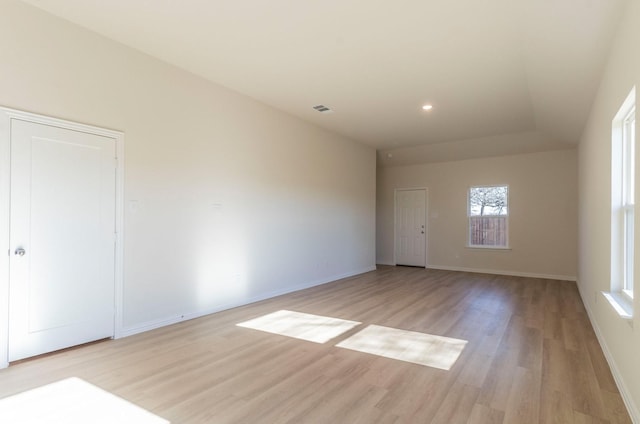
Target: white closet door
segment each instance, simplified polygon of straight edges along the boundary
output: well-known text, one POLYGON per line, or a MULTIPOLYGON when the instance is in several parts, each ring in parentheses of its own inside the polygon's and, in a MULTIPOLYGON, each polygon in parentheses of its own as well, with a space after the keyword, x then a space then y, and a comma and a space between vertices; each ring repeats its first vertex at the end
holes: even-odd
POLYGON ((11 123, 11 182, 9 316, 9 360, 13 361, 114 335, 115 181, 116 139, 46 125, 13 119, 11 123))

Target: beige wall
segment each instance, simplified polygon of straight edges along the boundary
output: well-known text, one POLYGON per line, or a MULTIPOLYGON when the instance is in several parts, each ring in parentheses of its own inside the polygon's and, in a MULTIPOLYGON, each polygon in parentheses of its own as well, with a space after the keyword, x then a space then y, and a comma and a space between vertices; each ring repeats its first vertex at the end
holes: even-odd
POLYGON ((133 332, 220 309, 369 270, 375 266, 375 151, 310 125, 257 102, 16 1, 2 0, 0 7, 0 105, 123 131, 126 139, 124 321, 125 332, 133 332))
MULTIPOLYGON (((611 145, 612 119, 633 87, 640 88, 640 1, 630 1, 612 51, 579 148, 579 165, 580 209, 579 232, 580 236, 579 251, 579 287, 615 376, 636 422, 640 422, 640 317, 640 302, 638 278, 640 247, 640 214, 636 214, 636 246, 635 251, 636 287, 633 326, 621 319, 601 295, 601 291, 611 290, 611 145)), ((636 199, 638 194, 636 182, 636 199)), ((640 176, 637 171, 636 180, 640 176)))
POLYGON ((377 200, 377 263, 392 264, 394 259, 394 190, 398 188, 428 187, 428 241, 427 264, 431 267, 495 272, 518 275, 537 275, 575 280, 577 268, 577 154, 575 150, 558 151, 481 159, 406 166, 379 168, 378 173, 377 200), (467 249, 467 190, 471 185, 509 185, 509 236, 510 250, 467 249))

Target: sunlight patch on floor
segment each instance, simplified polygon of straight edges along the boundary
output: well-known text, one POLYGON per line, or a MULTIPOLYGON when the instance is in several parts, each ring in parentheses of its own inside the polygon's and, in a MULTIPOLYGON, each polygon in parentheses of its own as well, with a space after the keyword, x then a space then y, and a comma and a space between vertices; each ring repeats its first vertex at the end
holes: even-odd
POLYGON ((392 328, 375 325, 371 325, 335 346, 376 355, 444 370, 449 370, 456 362, 468 342, 463 340, 392 328))
POLYGON ((237 324, 238 326, 309 341, 317 343, 324 343, 348 331, 361 323, 359 322, 284 310, 281 310, 276 312, 251 320, 237 324))
POLYGON ((159 417, 127 401, 88 383, 81 379, 74 377, 43 386, 9 397, 0 400, 0 423, 23 424, 45 423, 50 424, 114 424, 169 424, 169 421, 159 417))

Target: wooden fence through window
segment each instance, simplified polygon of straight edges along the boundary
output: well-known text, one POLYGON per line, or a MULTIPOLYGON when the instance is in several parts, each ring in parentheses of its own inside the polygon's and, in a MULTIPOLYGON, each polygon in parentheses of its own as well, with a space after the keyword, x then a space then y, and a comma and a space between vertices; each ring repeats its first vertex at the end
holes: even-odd
POLYGON ((493 216, 489 217, 483 216, 470 217, 470 245, 495 246, 507 246, 507 216, 493 216))

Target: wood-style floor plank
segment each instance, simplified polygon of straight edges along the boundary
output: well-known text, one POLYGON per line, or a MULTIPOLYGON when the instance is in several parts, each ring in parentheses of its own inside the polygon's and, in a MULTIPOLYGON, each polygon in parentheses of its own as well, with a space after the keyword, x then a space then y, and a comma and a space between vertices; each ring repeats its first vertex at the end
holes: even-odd
POLYGON ((109 340, 26 360, 0 371, 0 398, 69 377, 79 377, 175 423, 307 423, 392 424, 413 423, 526 424, 631 423, 574 283, 532 278, 485 275, 410 268, 382 266, 376 271, 118 340, 109 340), (340 342, 364 329, 369 324, 465 340, 467 344, 453 366, 447 371, 336 347, 340 342), (326 343, 320 344, 236 326, 236 324, 283 309, 361 322, 359 326, 326 343))

